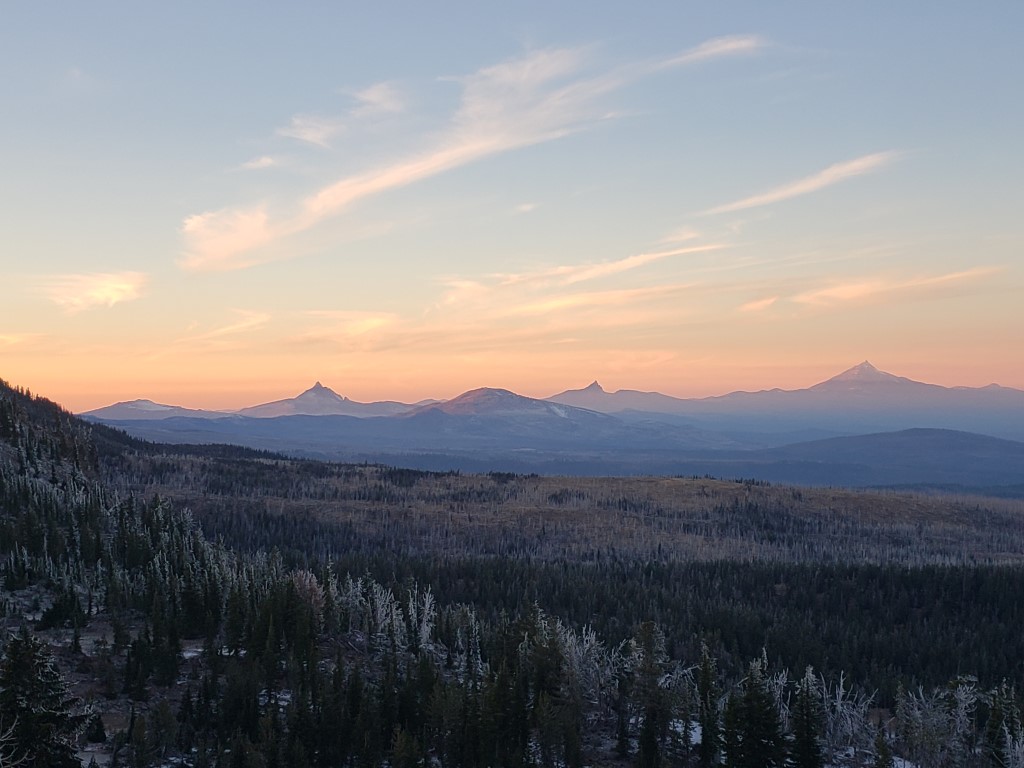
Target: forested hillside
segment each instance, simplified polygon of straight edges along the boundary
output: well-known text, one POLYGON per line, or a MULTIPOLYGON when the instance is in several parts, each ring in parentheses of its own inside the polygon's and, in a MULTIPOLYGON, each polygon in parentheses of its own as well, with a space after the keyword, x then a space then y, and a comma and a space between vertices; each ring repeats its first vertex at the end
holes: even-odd
POLYGON ((1022 678, 1022 510, 1011 502, 814 491, 708 479, 587 479, 465 475, 295 461, 239 449, 153 446, 78 420, 54 404, 0 383, 0 546, 4 620, 9 632, 0 669, 0 765, 60 766, 77 764, 227 766, 460 766, 707 765, 752 766, 891 765, 895 754, 921 766, 1024 766, 1018 686, 1022 678))

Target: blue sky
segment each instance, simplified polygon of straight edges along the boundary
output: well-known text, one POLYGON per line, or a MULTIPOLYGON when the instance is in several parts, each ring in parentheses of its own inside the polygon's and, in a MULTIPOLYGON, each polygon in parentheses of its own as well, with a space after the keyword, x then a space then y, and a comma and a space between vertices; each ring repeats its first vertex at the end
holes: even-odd
POLYGON ((6 300, 0 310, 0 376, 81 408, 142 396, 190 405, 228 407, 295 393, 317 379, 356 399, 446 397, 478 385, 505 386, 538 397, 598 378, 608 388, 657 389, 681 396, 812 383, 865 358, 893 372, 939 383, 1024 385, 1021 353, 1023 107, 1020 5, 905 4, 651 4, 640 10, 590 4, 355 5, 54 3, 8 4, 0 37, 2 261, 6 300))

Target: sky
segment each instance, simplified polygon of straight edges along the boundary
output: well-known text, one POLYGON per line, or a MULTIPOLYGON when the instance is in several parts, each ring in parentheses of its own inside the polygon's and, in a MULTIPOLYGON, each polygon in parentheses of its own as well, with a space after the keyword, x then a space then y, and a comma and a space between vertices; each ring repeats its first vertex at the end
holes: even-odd
POLYGON ((4 3, 0 50, 0 377, 80 411, 135 397, 191 407, 233 408, 295 395, 317 380, 354 400, 449 398, 474 387, 497 386, 538 398, 599 380, 606 389, 655 390, 682 397, 814 384, 866 359, 892 373, 946 385, 1024 387, 1024 57, 1019 54, 1024 5, 1018 2, 713 3, 655 2, 632 8, 620 3, 129 3, 4 3))

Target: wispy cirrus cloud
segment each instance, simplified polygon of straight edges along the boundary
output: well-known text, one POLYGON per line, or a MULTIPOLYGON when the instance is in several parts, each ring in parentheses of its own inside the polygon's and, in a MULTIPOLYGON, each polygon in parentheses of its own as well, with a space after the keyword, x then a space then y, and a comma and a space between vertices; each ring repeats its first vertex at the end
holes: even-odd
POLYGON ((658 242, 663 245, 673 243, 685 242, 700 237, 700 233, 696 230, 690 227, 683 227, 674 230, 661 238, 658 242))
POLYGON ((734 35, 715 38, 707 41, 676 56, 670 58, 659 64, 659 68, 667 68, 693 64, 708 60, 730 56, 753 53, 765 47, 768 43, 763 37, 755 35, 734 35))
POLYGON ((606 277, 645 266, 649 264, 669 258, 688 254, 703 253, 720 249, 726 246, 718 244, 709 244, 700 246, 639 254, 614 261, 600 263, 578 268, 570 268, 564 279, 564 283, 568 285, 584 281, 606 277))
POLYGON ((459 278, 443 281, 446 290, 440 301, 425 314, 430 319, 451 324, 469 320, 478 330, 490 325, 495 330, 518 326, 528 317, 532 323, 542 321, 550 333, 593 335, 596 329, 622 329, 644 323, 663 323, 667 317, 684 315, 689 311, 680 297, 695 287, 696 283, 666 280, 666 271, 644 273, 644 268, 666 260, 693 254, 710 253, 726 247, 719 243, 641 253, 619 259, 544 267, 520 272, 489 274, 476 279, 459 278))
POLYGON ((712 244, 637 254, 614 260, 542 268, 511 274, 492 274, 474 278, 462 276, 439 280, 444 293, 438 302, 421 309, 412 308, 403 312, 345 310, 309 311, 304 314, 312 321, 291 340, 296 343, 337 347, 355 351, 378 351, 411 348, 421 354, 426 348, 480 352, 500 345, 521 345, 554 338, 573 343, 605 333, 619 334, 649 324, 667 325, 690 313, 690 302, 680 299, 699 285, 695 282, 659 279, 655 274, 636 274, 660 261, 689 254, 713 251, 724 246, 712 244))
POLYGON ((111 307, 119 303, 135 300, 141 296, 149 277, 143 273, 131 271, 111 273, 64 274, 45 277, 39 281, 40 290, 53 302, 70 314, 97 307, 111 307))
POLYGON ((288 341, 292 344, 324 346, 362 352, 408 350, 418 355, 434 353, 492 354, 498 349, 585 340, 608 333, 623 334, 630 328, 645 328, 652 324, 671 325, 689 311, 681 298, 694 289, 692 284, 676 284, 605 290, 502 295, 500 303, 494 303, 494 296, 476 301, 467 300, 436 307, 425 313, 396 314, 385 312, 363 312, 343 313, 341 322, 332 322, 332 312, 307 313, 314 321, 288 341))
POLYGON ((179 262, 183 268, 193 270, 226 270, 243 268, 260 262, 252 252, 273 241, 281 232, 270 223, 266 208, 261 206, 247 209, 226 209, 193 215, 184 220, 181 230, 188 244, 188 250, 179 262))
POLYGON ((763 311, 775 305, 779 301, 779 296, 771 296, 746 302, 738 308, 740 312, 758 312, 763 311))
POLYGON ((876 171, 890 164, 897 158, 899 153, 891 150, 867 155, 848 161, 834 164, 817 173, 780 186, 764 192, 705 210, 699 215, 708 216, 739 211, 768 205, 806 195, 832 186, 848 179, 876 171))
POLYGON ((397 86, 390 82, 381 82, 351 93, 357 103, 350 113, 357 118, 367 118, 400 113, 405 110, 405 102, 397 86))
POLYGON ((288 339, 288 343, 306 346, 324 345, 344 348, 351 351, 366 351, 386 346, 393 346, 395 338, 408 334, 415 334, 423 331, 422 324, 392 312, 355 310, 310 310, 303 313, 304 317, 309 319, 297 333, 288 339))
POLYGON ((725 248, 724 244, 713 243, 689 247, 641 253, 615 260, 574 265, 565 265, 521 273, 497 275, 501 284, 509 285, 519 283, 555 283, 561 285, 570 285, 581 282, 603 278, 629 271, 669 258, 690 254, 704 253, 725 248))
POLYGON ((582 283, 620 275, 671 258, 691 254, 707 253, 725 248, 723 244, 714 243, 696 246, 636 254, 614 260, 547 267, 516 273, 498 273, 475 279, 460 277, 446 278, 441 281, 446 290, 437 306, 486 307, 489 313, 516 314, 509 307, 515 306, 528 307, 522 314, 536 314, 539 307, 546 307, 550 310, 566 309, 591 303, 572 299, 575 292, 563 290, 582 283), (555 291, 559 294, 554 297, 549 294, 555 291))
POLYGON ((924 274, 910 275, 886 271, 870 274, 829 279, 794 284, 791 278, 782 283, 776 280, 730 281, 719 285, 725 293, 743 295, 760 294, 759 298, 750 299, 736 306, 737 313, 754 314, 780 309, 788 309, 791 317, 793 312, 831 310, 913 302, 967 294, 983 289, 985 281, 1004 270, 996 266, 984 266, 939 274, 924 274))
MULTIPOLYGON (((719 38, 658 62, 627 66, 595 74, 587 73, 587 53, 581 49, 551 49, 537 50, 454 80, 462 89, 460 104, 437 139, 422 151, 357 174, 343 176, 268 217, 267 206, 225 208, 188 217, 181 227, 186 246, 180 265, 191 270, 233 270, 281 257, 281 253, 252 252, 303 231, 343 212, 362 199, 407 186, 494 155, 565 137, 605 118, 610 112, 600 104, 601 98, 653 72, 716 58, 751 52, 764 44, 760 38, 719 38)), ((342 127, 342 120, 297 115, 279 134, 324 147, 342 127)), ((366 97, 367 105, 394 107, 389 90, 378 85, 366 97)))
POLYGON ((301 114, 293 117, 287 126, 282 127, 277 130, 277 135, 297 140, 323 148, 330 148, 330 140, 343 131, 346 123, 341 118, 320 116, 307 114, 301 114))
POLYGON ((254 158, 241 164, 241 168, 247 170, 257 170, 264 169, 276 166, 279 163, 273 157, 266 155, 254 158))
POLYGON ((453 79, 462 86, 462 101, 453 117, 445 138, 430 150, 362 174, 344 178, 319 190, 304 201, 303 213, 294 225, 302 230, 326 217, 341 212, 360 199, 414 183, 496 154, 559 138, 581 128, 584 123, 595 117, 591 109, 595 98, 614 86, 603 77, 570 79, 582 66, 583 52, 578 50, 545 50, 481 70, 473 75, 453 79))
POLYGON ((636 303, 679 293, 694 288, 694 283, 677 284, 601 291, 571 292, 548 296, 540 299, 510 306, 497 310, 499 314, 506 316, 530 316, 545 315, 557 312, 587 308, 605 308, 636 303))
POLYGON ((361 120, 389 114, 401 113, 405 108, 404 102, 398 89, 393 83, 382 82, 349 93, 356 103, 345 116, 333 116, 304 113, 294 115, 288 124, 277 129, 276 134, 281 137, 293 139, 325 149, 332 149, 331 141, 347 129, 350 121, 361 120))
POLYGON ((324 327, 329 329, 333 333, 339 333, 350 337, 363 335, 395 324, 400 321, 400 316, 394 313, 353 310, 309 310, 306 315, 323 321, 324 327))
POLYGON ((0 347, 12 347, 18 345, 24 344, 38 338, 41 334, 33 333, 0 333, 0 347))
POLYGON ((796 294, 790 298, 794 303, 822 307, 856 303, 865 303, 908 295, 926 295, 959 289, 964 286, 995 274, 1002 270, 996 267, 978 267, 972 269, 942 274, 909 277, 889 276, 878 276, 834 282, 796 294))
POLYGON ((197 334, 192 334, 178 339, 177 343, 208 343, 217 342, 260 329, 267 325, 271 319, 271 315, 265 312, 241 309, 232 309, 234 319, 223 324, 197 334))

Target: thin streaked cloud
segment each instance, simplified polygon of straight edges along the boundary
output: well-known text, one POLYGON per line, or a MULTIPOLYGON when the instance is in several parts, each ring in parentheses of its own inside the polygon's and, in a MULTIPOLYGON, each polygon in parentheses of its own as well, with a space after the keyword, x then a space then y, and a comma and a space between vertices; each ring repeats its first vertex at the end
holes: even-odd
POLYGON ((676 294, 694 288, 694 283, 602 291, 578 292, 549 296, 539 300, 511 306, 499 310, 499 314, 505 316, 522 316, 541 315, 585 308, 604 308, 648 301, 652 299, 676 294))
POLYGON ((696 230, 690 227, 682 227, 669 233, 661 238, 658 242, 662 245, 689 241, 700 237, 700 233, 696 230))
POLYGON ((267 313, 258 311, 239 309, 234 309, 233 313, 235 318, 231 321, 206 331, 179 339, 178 343, 213 342, 247 333, 261 329, 270 322, 272 316, 267 313))
POLYGON ((42 334, 32 333, 0 333, 0 347, 12 347, 30 342, 38 338, 42 334))
POLYGON ((292 117, 288 125, 277 129, 277 135, 293 139, 327 149, 331 148, 330 140, 336 136, 344 130, 345 124, 342 119, 314 115, 303 114, 292 117))
POLYGON ((753 53, 765 47, 768 43, 763 37, 755 35, 734 35, 711 39, 674 57, 670 58, 659 64, 660 69, 693 64, 708 60, 737 55, 753 53))
POLYGON ((564 284, 569 284, 606 277, 642 267, 668 258, 691 254, 703 253, 719 250, 727 246, 720 244, 708 244, 705 245, 639 254, 614 261, 590 265, 580 268, 570 269, 564 279, 564 284))
POLYGON ((440 282, 444 292, 439 301, 421 310, 411 308, 404 313, 346 310, 305 312, 312 321, 294 340, 299 343, 338 345, 351 350, 374 350, 452 348, 451 337, 460 338, 457 348, 480 348, 483 338, 498 346, 514 345, 556 334, 562 338, 589 339, 596 333, 625 333, 624 329, 650 324, 661 327, 693 314, 693 304, 679 299, 699 285, 695 282, 671 281, 652 281, 653 275, 636 274, 662 260, 721 249, 720 243, 637 254, 614 260, 542 268, 525 272, 493 274, 477 278, 449 277, 440 282), (616 278, 612 288, 594 288, 607 278, 616 278), (632 277, 641 284, 622 287, 623 281, 632 277))
POLYGON ((189 216, 183 223, 181 231, 190 247, 179 263, 183 268, 191 270, 226 270, 243 268, 260 262, 252 252, 275 239, 279 235, 270 224, 266 208, 261 206, 247 209, 227 209, 189 216))
POLYGON ((708 216, 739 211, 769 205, 813 193, 832 186, 848 179, 877 171, 892 163, 898 156, 897 152, 887 151, 867 155, 848 161, 834 164, 817 173, 760 193, 705 210, 699 215, 708 216))
POLYGON ((777 303, 779 299, 778 295, 750 301, 743 304, 737 309, 742 312, 759 312, 768 309, 777 303))
POLYGON ((465 301, 438 307, 427 313, 410 312, 401 316, 386 312, 342 312, 340 323, 331 322, 332 313, 309 313, 313 321, 287 343, 369 352, 407 350, 417 354, 487 352, 552 343, 552 337, 587 344, 596 337, 620 336, 638 328, 671 326, 691 312, 679 299, 695 287, 689 283, 615 290, 553 293, 504 297, 501 304, 496 305, 490 301, 465 301))
POLYGON ((355 117, 360 118, 376 117, 382 115, 402 113, 405 109, 405 103, 401 93, 396 85, 390 82, 381 82, 351 93, 357 103, 350 113, 355 117))
POLYGON ((264 169, 276 166, 279 163, 273 157, 264 155, 242 163, 241 168, 248 170, 255 170, 264 169))
POLYGON ((69 313, 76 313, 80 311, 97 307, 112 307, 116 304, 134 300, 141 296, 149 278, 144 273, 131 271, 111 273, 65 274, 49 276, 38 281, 40 289, 48 299, 69 313))
POLYGON ((340 334, 348 337, 359 336, 390 326, 394 325, 400 321, 400 316, 394 313, 351 310, 309 310, 306 315, 322 321, 321 331, 328 331, 332 334, 340 334))
POLYGON ((636 254, 615 260, 548 267, 515 273, 499 273, 480 278, 450 277, 441 281, 446 290, 437 307, 470 306, 485 308, 488 313, 509 314, 502 308, 515 306, 529 308, 525 311, 511 310, 512 314, 532 314, 538 307, 563 308, 585 305, 587 301, 576 302, 571 297, 573 293, 562 290, 579 284, 625 274, 665 260, 691 254, 709 253, 727 247, 722 244, 715 243, 696 246, 636 254), (559 292, 557 298, 550 295, 555 291, 559 292))
MULTIPOLYGON (((345 176, 292 203, 290 211, 269 216, 266 206, 230 207, 189 216, 182 227, 186 247, 180 265, 190 270, 230 270, 243 268, 280 257, 272 253, 255 254, 251 252, 306 230, 345 211, 360 200, 409 185, 495 155, 565 137, 606 118, 609 112, 600 102, 603 97, 656 70, 753 51, 762 43, 753 37, 710 41, 678 56, 665 59, 653 67, 625 67, 595 75, 586 73, 588 62, 584 49, 541 49, 453 80, 463 89, 460 103, 439 139, 427 149, 358 174, 345 176)), ((277 133, 323 147, 342 129, 342 121, 300 114, 277 133)), ((387 89, 372 93, 378 104, 389 104, 387 89)))
POLYGON ((501 284, 508 285, 522 283, 554 283, 560 285, 569 285, 581 282, 603 278, 640 268, 652 263, 669 258, 690 254, 704 253, 725 248, 725 244, 705 244, 705 245, 636 254, 616 260, 575 265, 565 265, 523 273, 498 275, 501 284))
POLYGON ((797 294, 790 299, 795 303, 816 306, 831 306, 851 303, 868 302, 888 297, 895 297, 907 294, 923 294, 938 293, 982 280, 1001 271, 998 267, 979 267, 971 269, 938 275, 907 277, 882 276, 834 282, 827 285, 797 294))

